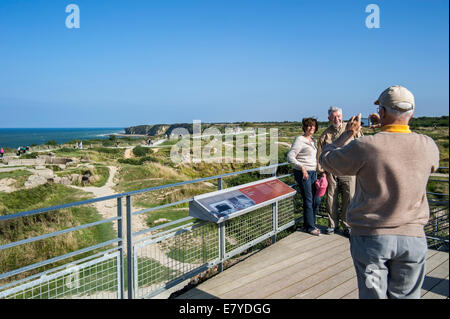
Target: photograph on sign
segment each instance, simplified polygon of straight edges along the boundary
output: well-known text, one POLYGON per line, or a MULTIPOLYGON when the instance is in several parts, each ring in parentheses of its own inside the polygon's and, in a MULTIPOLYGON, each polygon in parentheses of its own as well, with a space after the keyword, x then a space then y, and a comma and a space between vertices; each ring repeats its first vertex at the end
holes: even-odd
POLYGON ((239 191, 231 191, 229 192, 210 197, 198 200, 199 202, 219 217, 223 217, 228 215, 232 213, 255 205, 254 201, 239 191))
POLYGON ((246 196, 244 195, 238 195, 238 196, 227 199, 238 209, 241 210, 252 206, 255 205, 255 202, 246 196))
POLYGON ((237 210, 230 202, 226 201, 220 201, 222 202, 215 203, 211 205, 214 209, 215 214, 219 217, 223 217, 232 213, 237 210))

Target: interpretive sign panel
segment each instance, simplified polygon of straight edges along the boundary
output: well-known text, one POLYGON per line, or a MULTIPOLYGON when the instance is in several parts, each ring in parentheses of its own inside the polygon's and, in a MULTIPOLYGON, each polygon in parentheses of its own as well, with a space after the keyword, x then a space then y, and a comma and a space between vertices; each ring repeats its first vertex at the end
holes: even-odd
POLYGON ((205 220, 216 222, 222 222, 223 220, 235 217, 282 199, 295 195, 296 191, 275 177, 226 189, 194 197, 194 199, 190 204, 189 214, 194 217, 205 220))

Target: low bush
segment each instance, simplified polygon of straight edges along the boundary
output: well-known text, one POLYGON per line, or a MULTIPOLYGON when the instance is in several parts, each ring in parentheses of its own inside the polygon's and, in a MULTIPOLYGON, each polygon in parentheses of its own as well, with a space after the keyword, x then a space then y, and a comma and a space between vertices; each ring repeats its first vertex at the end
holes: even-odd
POLYGON ((133 153, 134 155, 139 157, 146 156, 148 153, 149 149, 143 147, 139 145, 133 148, 133 153))

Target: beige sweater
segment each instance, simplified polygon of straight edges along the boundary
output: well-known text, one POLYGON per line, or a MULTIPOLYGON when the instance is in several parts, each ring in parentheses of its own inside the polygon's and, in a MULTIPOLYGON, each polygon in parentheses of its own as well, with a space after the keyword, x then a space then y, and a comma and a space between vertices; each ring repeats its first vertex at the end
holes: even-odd
POLYGON ((294 169, 301 170, 304 166, 307 171, 315 171, 317 167, 317 149, 315 140, 313 138, 313 142, 310 142, 306 137, 302 136, 298 136, 294 141, 289 152, 288 151, 287 158, 288 162, 294 164, 294 169))
POLYGON ((382 132, 373 135, 359 138, 340 148, 352 135, 346 130, 334 143, 325 146, 319 160, 324 169, 338 176, 347 175, 356 175, 356 185, 355 194, 347 210, 347 221, 351 227, 353 235, 369 235, 386 234, 424 237, 424 225, 429 221, 429 208, 426 193, 426 185, 431 172, 436 171, 439 166, 439 151, 437 145, 429 136, 413 133, 404 133, 382 132))

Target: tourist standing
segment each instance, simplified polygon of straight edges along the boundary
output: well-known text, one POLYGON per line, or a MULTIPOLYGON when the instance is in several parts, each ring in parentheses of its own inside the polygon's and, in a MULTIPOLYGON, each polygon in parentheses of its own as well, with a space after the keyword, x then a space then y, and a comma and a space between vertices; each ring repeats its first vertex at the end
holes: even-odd
MULTIPOLYGON (((327 234, 332 234, 339 229, 339 221, 341 221, 343 230, 345 236, 349 236, 350 230, 348 223, 346 221, 346 212, 349 204, 354 194, 355 182, 354 176, 337 176, 328 171, 323 169, 319 162, 318 169, 318 173, 325 173, 328 181, 328 187, 326 191, 326 206, 328 218, 328 227, 326 231, 327 234), (338 195, 341 194, 342 200, 342 207, 339 209, 338 195)), ((328 118, 330 122, 330 126, 321 134, 318 144, 318 153, 319 157, 325 146, 335 141, 345 130, 346 124, 343 120, 343 116, 342 109, 337 107, 331 106, 328 111, 328 118)), ((358 132, 357 135, 350 140, 346 141, 348 143, 353 139, 362 136, 362 132, 358 132)))
POLYGON ((426 192, 426 187, 430 174, 439 168, 439 150, 434 141, 428 136, 411 132, 408 125, 415 109, 414 95, 403 86, 392 86, 381 93, 375 104, 379 105, 378 113, 370 116, 373 122, 381 125, 381 133, 353 140, 360 130, 360 115, 350 120, 344 133, 336 140, 324 148, 319 160, 325 170, 337 176, 347 175, 356 175, 356 186, 355 195, 347 210, 347 221, 352 230, 350 238, 351 252, 357 276, 359 294, 359 298, 420 298, 422 285, 425 274, 425 264, 427 253, 427 243, 424 230, 429 218, 429 209, 426 192))
POLYGON ((318 130, 318 121, 314 118, 303 118, 302 123, 303 135, 296 137, 287 156, 288 162, 294 164, 294 176, 301 194, 303 203, 304 230, 309 233, 316 236, 320 236, 320 231, 316 226, 316 215, 320 205, 321 197, 316 195, 316 189, 314 185, 317 179, 317 149, 316 142, 312 135, 318 130))

